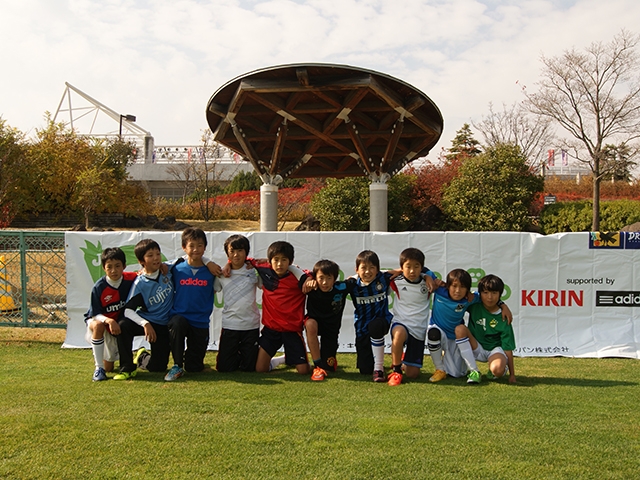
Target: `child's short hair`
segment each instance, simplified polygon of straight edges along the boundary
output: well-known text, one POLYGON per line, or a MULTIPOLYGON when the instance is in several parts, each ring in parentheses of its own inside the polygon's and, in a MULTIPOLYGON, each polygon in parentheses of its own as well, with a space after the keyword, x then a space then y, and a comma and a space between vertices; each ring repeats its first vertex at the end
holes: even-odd
POLYGON ((481 278, 478 284, 478 291, 481 293, 485 291, 490 292, 499 292, 500 296, 501 296, 504 290, 504 283, 501 278, 493 274, 489 274, 481 278))
POLYGON ((288 258, 291 263, 293 262, 294 258, 294 249, 293 245, 288 242, 284 241, 276 241, 269 246, 267 252, 267 257, 270 263, 274 255, 281 254, 288 258))
POLYGON ((315 263, 313 268, 313 272, 314 278, 318 272, 320 272, 326 275, 330 275, 337 279, 339 274, 339 268, 338 264, 330 260, 324 259, 315 263))
POLYGON ((464 287, 468 290, 472 289, 471 288, 472 280, 470 274, 466 270, 462 269, 454 269, 448 273, 446 283, 449 287, 456 280, 464 287))
POLYGON ((379 258, 376 253, 370 250, 365 250, 360 252, 356 258, 355 262, 357 270, 359 268, 360 264, 365 263, 370 263, 375 266, 380 271, 380 263, 379 258))
POLYGON ((104 249, 101 255, 101 264, 103 268, 108 260, 120 260, 125 267, 126 265, 126 256, 123 250, 118 247, 110 247, 104 249))
POLYGON ((424 267, 425 261, 425 257, 424 253, 420 250, 416 248, 411 247, 407 248, 401 252, 399 260, 401 268, 404 264, 404 263, 410 260, 419 262, 421 268, 424 267))
POLYGON ((250 248, 250 244, 248 238, 242 235, 236 234, 237 235, 232 235, 227 238, 224 243, 224 250, 228 257, 230 247, 236 250, 244 250, 246 255, 249 255, 250 248))
POLYGON ((144 261, 144 257, 146 253, 150 250, 156 249, 159 251, 161 251, 159 244, 155 240, 149 239, 143 239, 136 244, 134 248, 134 253, 138 261, 140 262, 144 261))
POLYGON ((194 227, 187 227, 182 233, 182 248, 186 247, 187 243, 190 241, 195 241, 199 240, 203 241, 205 248, 207 247, 207 240, 205 232, 202 229, 194 227))

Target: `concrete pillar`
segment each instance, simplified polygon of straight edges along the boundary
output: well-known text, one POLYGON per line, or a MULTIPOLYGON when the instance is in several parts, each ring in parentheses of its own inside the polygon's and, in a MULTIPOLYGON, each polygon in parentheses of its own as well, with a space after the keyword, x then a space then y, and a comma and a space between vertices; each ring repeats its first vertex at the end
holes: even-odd
POLYGON ((154 140, 154 137, 150 135, 146 135, 144 138, 144 163, 149 164, 153 163, 154 140))
POLYGON ((385 179, 384 181, 377 180, 373 180, 369 186, 370 194, 370 231, 379 231, 384 232, 388 231, 388 186, 385 179))
POLYGON ((264 183, 260 188, 260 231, 277 231, 278 223, 278 185, 271 183, 264 183))

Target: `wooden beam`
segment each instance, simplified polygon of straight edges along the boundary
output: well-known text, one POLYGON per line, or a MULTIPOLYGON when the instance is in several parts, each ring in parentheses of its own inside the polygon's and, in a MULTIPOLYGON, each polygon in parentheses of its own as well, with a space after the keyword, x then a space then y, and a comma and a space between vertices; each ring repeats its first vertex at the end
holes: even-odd
POLYGON ((222 105, 212 102, 211 102, 208 107, 208 111, 222 118, 225 118, 227 112, 227 108, 222 105))
POLYGON ((277 173, 283 153, 288 130, 287 120, 285 118, 281 124, 276 135, 276 140, 273 149, 271 157, 270 166, 270 174, 274 175, 277 173))
POLYGON ((234 134, 244 153, 244 155, 249 161, 252 165, 255 170, 261 175, 265 174, 266 170, 262 162, 260 162, 257 156, 250 143, 246 140, 244 136, 241 128, 234 122, 231 126, 234 134))
POLYGON ((307 69, 307 68, 302 67, 304 68, 296 68, 296 74, 299 84, 305 87, 309 87, 309 77, 307 69))
POLYGON ((392 162, 398 143, 404 127, 404 122, 402 116, 395 124, 393 129, 388 143, 383 157, 383 161, 380 167, 380 171, 384 172, 392 162))
POLYGON ((369 154, 366 147, 363 142, 358 133, 357 129, 357 125, 350 123, 347 126, 349 134, 356 150, 362 162, 363 166, 369 174, 374 169, 371 163, 369 154))

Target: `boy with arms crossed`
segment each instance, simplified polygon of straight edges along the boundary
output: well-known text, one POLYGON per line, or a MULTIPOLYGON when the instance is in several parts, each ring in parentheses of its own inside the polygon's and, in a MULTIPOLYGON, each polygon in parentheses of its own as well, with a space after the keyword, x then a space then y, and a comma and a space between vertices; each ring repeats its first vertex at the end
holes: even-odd
POLYGON ((160 270, 162 264, 161 251, 158 243, 150 239, 144 239, 137 243, 134 249, 134 253, 142 267, 142 273, 134 280, 125 308, 124 318, 119 321, 121 332, 117 337, 120 360, 120 373, 114 376, 114 380, 125 380, 136 376, 136 366, 141 355, 136 355, 135 362, 132 353, 132 344, 134 336, 143 335, 152 345, 152 356, 142 349, 137 352, 146 356, 144 363, 148 360, 146 368, 153 372, 166 372, 170 350, 170 342, 168 326, 169 316, 173 301, 174 291, 171 271, 163 275, 160 270))
POLYGON ((250 250, 250 244, 248 239, 241 235, 232 235, 225 240, 224 249, 229 261, 230 269, 230 276, 219 277, 215 285, 215 291, 223 291, 224 303, 222 314, 222 324, 216 364, 216 369, 220 372, 231 372, 236 370, 247 371, 255 371, 258 352, 258 343, 260 328, 260 315, 256 302, 256 287, 262 287, 262 283, 254 268, 246 269, 245 263, 250 250))
POLYGON ((392 359, 392 372, 388 377, 388 385, 393 386, 401 385, 403 377, 402 363, 405 367, 405 373, 408 378, 414 379, 418 377, 423 364, 425 342, 430 310, 430 292, 436 286, 433 282, 437 277, 430 271, 426 271, 427 277, 423 278, 423 273, 425 257, 423 252, 415 248, 407 248, 400 253, 400 265, 402 273, 399 277, 395 278, 391 285, 396 295, 393 307, 393 322, 391 327, 392 345, 391 349, 392 359), (403 349, 406 344, 406 350, 403 357, 403 349))
POLYGON ((278 241, 271 244, 267 250, 268 264, 253 264, 263 281, 262 312, 262 321, 263 327, 259 340, 259 348, 256 368, 256 372, 268 372, 271 368, 271 360, 279 348, 284 344, 285 354, 285 362, 289 365, 294 365, 299 373, 306 374, 310 371, 306 353, 306 347, 302 334, 304 315, 304 308, 306 296, 301 290, 309 275, 296 268, 297 274, 290 273, 289 269, 294 259, 294 246, 284 241, 278 241))
POLYGON ((91 291, 91 301, 89 309, 84 316, 87 327, 86 339, 91 344, 95 363, 95 370, 93 376, 93 381, 102 381, 107 379, 106 372, 113 372, 114 362, 118 357, 117 342, 115 336, 120 335, 120 328, 118 322, 121 316, 133 282, 137 276, 136 272, 125 272, 126 262, 125 253, 119 248, 106 248, 101 255, 101 262, 105 275, 96 282, 91 291))
POLYGON ((186 259, 182 257, 175 261, 172 267, 172 278, 175 290, 173 304, 169 316, 168 328, 170 334, 171 348, 174 364, 170 370, 165 376, 165 381, 173 381, 183 376, 185 369, 189 372, 200 372, 204 370, 204 360, 209 342, 209 326, 214 304, 214 273, 220 273, 220 267, 212 262, 205 265, 203 256, 207 246, 207 240, 205 232, 198 228, 188 227, 183 231, 181 239, 182 247, 186 254, 186 259))
MULTIPOLYGON (((479 281, 478 287, 481 303, 472 304, 468 309, 469 315, 468 327, 462 324, 456 327, 455 332, 458 340, 468 338, 475 360, 489 363, 489 371, 486 376, 491 380, 499 378, 509 373, 509 383, 516 383, 513 356, 513 351, 515 347, 515 339, 512 325, 502 318, 502 310, 498 304, 504 289, 504 283, 500 278, 494 275, 487 275, 479 281)), ((466 364, 470 370, 478 370, 475 362, 466 364)))

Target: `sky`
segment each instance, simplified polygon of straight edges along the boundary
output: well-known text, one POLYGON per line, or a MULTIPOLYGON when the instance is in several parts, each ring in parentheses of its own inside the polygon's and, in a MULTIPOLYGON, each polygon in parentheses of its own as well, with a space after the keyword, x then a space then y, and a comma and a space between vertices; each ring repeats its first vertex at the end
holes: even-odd
POLYGON ((523 99, 522 87, 535 90, 541 69, 541 55, 552 57, 572 48, 581 49, 594 42, 608 43, 623 28, 640 34, 640 4, 637 0, 513 1, 491 0, 267 0, 19 0, 0 3, 0 119, 30 136, 46 125, 44 112, 56 113, 67 82, 119 113, 136 115, 138 125, 152 133, 157 146, 199 144, 206 123, 205 110, 209 98, 229 80, 254 70, 289 63, 337 63, 370 69, 401 79, 425 93, 440 108, 445 124, 443 135, 429 157, 450 146, 457 129, 488 114, 490 101, 499 110, 523 99))

